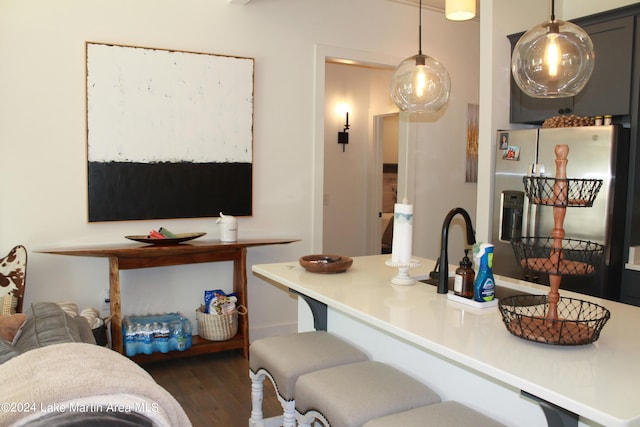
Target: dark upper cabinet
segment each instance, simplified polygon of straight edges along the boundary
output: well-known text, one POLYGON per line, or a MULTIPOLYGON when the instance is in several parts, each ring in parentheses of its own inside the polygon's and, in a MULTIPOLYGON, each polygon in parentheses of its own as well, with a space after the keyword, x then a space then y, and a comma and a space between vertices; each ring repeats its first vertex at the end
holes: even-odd
MULTIPOLYGON (((533 98, 525 95, 511 77, 511 101, 510 122, 515 123, 542 123, 545 119, 562 114, 575 114, 581 116, 591 116, 609 114, 616 116, 629 114, 631 99, 631 80, 635 16, 628 16, 596 24, 578 23, 590 36, 594 45, 595 55, 595 64, 592 77, 581 93, 571 98, 533 98)), ((512 50, 523 33, 509 36, 512 50)))
POLYGON ((640 271, 637 271, 629 269, 624 269, 622 273, 622 279, 620 301, 624 303, 640 306, 640 286, 637 285, 640 283, 640 271))

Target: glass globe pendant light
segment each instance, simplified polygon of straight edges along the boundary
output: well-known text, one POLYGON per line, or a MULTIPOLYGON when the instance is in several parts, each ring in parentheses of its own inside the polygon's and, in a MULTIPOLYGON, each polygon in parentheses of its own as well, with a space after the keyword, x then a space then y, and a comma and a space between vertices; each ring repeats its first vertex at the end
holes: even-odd
POLYGON ((555 4, 552 0, 552 11, 550 21, 546 21, 532 28, 524 34, 516 44, 512 57, 512 74, 516 83, 525 94, 537 98, 553 98, 572 97, 579 93, 588 82, 594 69, 595 57, 592 41, 586 32, 576 25, 562 20, 556 20, 554 12, 555 4))
POLYGON ((444 106, 449 98, 451 84, 449 74, 442 64, 434 58, 422 54, 421 43, 421 29, 422 1, 420 0, 419 47, 418 54, 404 60, 396 67, 392 75, 390 86, 391 96, 395 103, 401 111, 412 113, 436 112, 444 106))

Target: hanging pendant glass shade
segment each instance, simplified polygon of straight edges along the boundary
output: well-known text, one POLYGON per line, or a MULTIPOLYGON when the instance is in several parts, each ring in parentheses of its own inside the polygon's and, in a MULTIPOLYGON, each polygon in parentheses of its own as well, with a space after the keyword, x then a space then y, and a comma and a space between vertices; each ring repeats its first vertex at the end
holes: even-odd
POLYGON ((552 19, 536 26, 525 33, 516 44, 512 57, 512 73, 515 81, 523 92, 532 97, 539 98, 558 98, 574 96, 582 90, 588 82, 594 69, 595 57, 592 41, 586 32, 576 25, 565 21, 552 19))
POLYGON ((449 74, 442 64, 435 59, 426 55, 419 54, 406 59, 397 66, 392 76, 390 87, 392 99, 401 111, 418 113, 435 112, 441 109, 449 99, 451 84, 449 74))

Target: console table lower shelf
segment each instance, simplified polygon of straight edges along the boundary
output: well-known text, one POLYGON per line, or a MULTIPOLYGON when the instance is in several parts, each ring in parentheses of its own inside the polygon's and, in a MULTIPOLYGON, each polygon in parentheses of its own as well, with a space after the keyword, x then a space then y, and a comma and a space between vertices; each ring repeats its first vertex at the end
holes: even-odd
POLYGON ((236 336, 224 341, 213 341, 207 340, 197 335, 192 336, 192 345, 189 349, 182 351, 173 351, 166 353, 156 352, 149 354, 140 354, 130 357, 132 360, 140 364, 193 356, 223 351, 238 350, 244 351, 244 338, 239 332, 236 336))

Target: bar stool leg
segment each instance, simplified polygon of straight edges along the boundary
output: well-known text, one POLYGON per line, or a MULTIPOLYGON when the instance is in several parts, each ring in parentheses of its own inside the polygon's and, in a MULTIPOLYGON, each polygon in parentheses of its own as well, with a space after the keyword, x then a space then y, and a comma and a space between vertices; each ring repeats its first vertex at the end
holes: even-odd
POLYGON ((296 411, 296 418, 298 427, 330 427, 329 421, 325 417, 319 413, 313 410, 303 414, 296 411))
POLYGON ((281 399, 281 403, 283 410, 283 427, 296 427, 295 406, 295 401, 282 401, 281 399))
POLYGON ((283 415, 265 420, 263 410, 264 386, 264 382, 267 376, 262 370, 260 374, 255 374, 251 370, 249 374, 251 381, 251 395, 252 405, 251 416, 249 420, 249 427, 271 427, 275 426, 290 427, 297 427, 295 413, 295 401, 285 401, 278 394, 277 397, 283 410, 283 415))
POLYGON ((263 401, 264 385, 265 375, 261 374, 256 375, 250 372, 251 380, 252 381, 251 388, 251 394, 252 404, 251 417, 249 421, 249 427, 255 427, 262 426, 263 416, 262 405, 263 401))

